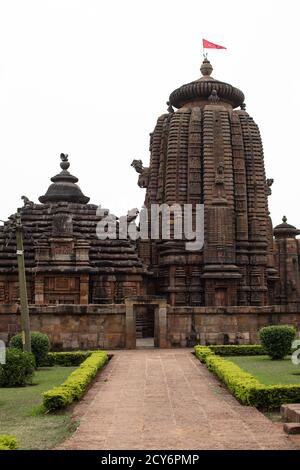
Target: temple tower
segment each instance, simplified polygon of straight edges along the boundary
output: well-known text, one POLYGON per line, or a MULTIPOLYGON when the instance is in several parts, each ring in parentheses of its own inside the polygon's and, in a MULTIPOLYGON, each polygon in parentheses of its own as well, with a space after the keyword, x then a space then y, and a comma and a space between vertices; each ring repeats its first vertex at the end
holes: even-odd
POLYGON ((150 141, 151 160, 149 168, 144 169, 147 179, 146 203, 149 208, 151 204, 192 204, 195 210, 197 204, 204 204, 204 248, 198 251, 187 251, 183 240, 161 240, 149 242, 150 246, 151 268, 156 272, 158 292, 166 296, 171 305, 203 305, 210 306, 243 305, 264 305, 268 303, 268 275, 274 276, 274 270, 267 255, 268 247, 272 234, 267 203, 268 189, 264 166, 262 141, 258 127, 246 111, 243 92, 231 85, 215 79, 211 76, 213 69, 209 61, 205 58, 201 66, 202 77, 175 90, 170 94, 168 113, 159 117, 150 141))

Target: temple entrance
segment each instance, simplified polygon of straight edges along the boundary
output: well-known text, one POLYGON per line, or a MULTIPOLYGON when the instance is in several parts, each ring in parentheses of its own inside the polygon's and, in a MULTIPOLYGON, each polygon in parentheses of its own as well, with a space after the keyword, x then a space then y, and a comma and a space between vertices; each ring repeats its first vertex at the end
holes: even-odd
POLYGON ((167 304, 165 298, 154 296, 146 296, 142 297, 128 297, 125 299, 126 311, 126 349, 134 349, 137 347, 157 347, 164 348, 168 347, 167 334, 167 304))
POLYGON ((154 347, 154 335, 155 309, 154 305, 138 305, 135 307, 136 313, 136 347, 154 347))

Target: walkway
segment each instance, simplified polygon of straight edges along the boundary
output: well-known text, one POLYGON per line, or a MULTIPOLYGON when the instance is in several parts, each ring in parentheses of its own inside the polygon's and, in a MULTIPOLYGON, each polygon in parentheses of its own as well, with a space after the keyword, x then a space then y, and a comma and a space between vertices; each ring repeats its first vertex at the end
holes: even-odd
POLYGON ((241 406, 191 353, 191 350, 183 349, 167 350, 149 349, 132 351, 113 351, 114 356, 85 397, 75 408, 75 418, 80 418, 80 425, 75 434, 59 448, 64 449, 239 449, 296 449, 295 444, 284 434, 279 426, 271 422, 254 408, 241 406))

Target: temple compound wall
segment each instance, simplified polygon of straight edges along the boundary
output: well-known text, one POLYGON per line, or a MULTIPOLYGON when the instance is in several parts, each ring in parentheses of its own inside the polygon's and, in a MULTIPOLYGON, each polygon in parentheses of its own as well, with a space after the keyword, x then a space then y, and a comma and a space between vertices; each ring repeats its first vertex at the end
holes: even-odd
MULTIPOLYGON (((257 331, 263 326, 274 324, 286 324, 293 325, 300 331, 300 304, 280 306, 252 307, 172 307, 168 305, 159 308, 159 300, 154 328, 154 344, 162 348, 191 346, 198 342, 202 344, 252 344, 258 342, 257 331)), ((136 338, 135 311, 141 305, 140 301, 130 301, 126 304, 96 305, 72 305, 30 306, 30 317, 32 331, 40 331, 49 335, 53 350, 72 350, 102 348, 109 349, 136 348, 136 338)), ((0 339, 8 342, 10 337, 20 330, 20 320, 19 305, 0 305, 0 339)))

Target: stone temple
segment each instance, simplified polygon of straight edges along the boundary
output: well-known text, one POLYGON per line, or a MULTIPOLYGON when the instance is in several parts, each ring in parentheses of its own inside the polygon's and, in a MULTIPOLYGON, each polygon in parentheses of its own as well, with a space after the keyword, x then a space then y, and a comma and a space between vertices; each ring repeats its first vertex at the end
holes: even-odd
MULTIPOLYGON (((267 205, 273 180, 266 177, 260 132, 252 117, 247 112, 242 91, 229 84, 213 79, 211 63, 205 58, 201 67, 201 78, 178 88, 169 97, 167 113, 159 117, 154 130, 150 135, 150 165, 145 168, 139 159, 132 163, 139 175, 138 185, 146 189, 145 208, 150 211, 153 204, 190 205, 195 211, 198 204, 204 205, 204 246, 197 250, 187 250, 185 240, 174 237, 153 239, 134 241, 130 238, 98 239, 95 228, 108 213, 90 203, 77 184, 78 179, 69 172, 70 164, 66 155, 61 155, 61 172, 50 179, 52 183, 36 205, 23 195, 24 205, 19 211, 24 229, 24 245, 31 329, 45 332, 50 336, 54 349, 103 348, 134 348, 147 338, 147 344, 159 347, 182 347, 196 344, 244 344, 257 342, 257 329, 268 324, 293 324, 300 330, 300 240, 296 238, 300 232, 284 218, 282 223, 273 228, 267 205)), ((16 243, 11 230, 12 216, 0 230, 0 338, 6 341, 20 329, 20 321, 16 243)), ((171 216, 171 229, 176 221, 171 216)))

